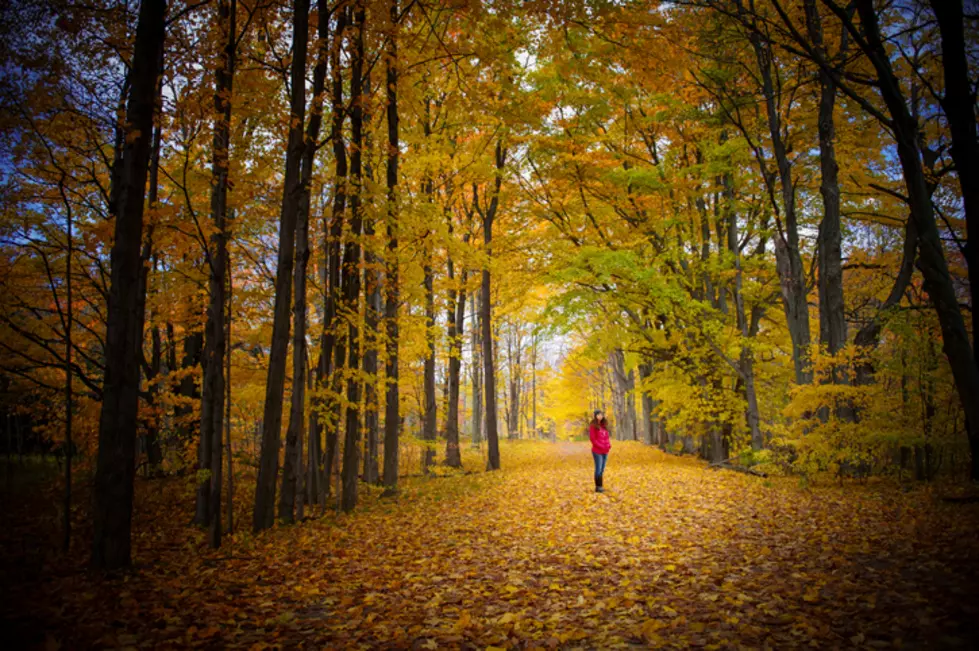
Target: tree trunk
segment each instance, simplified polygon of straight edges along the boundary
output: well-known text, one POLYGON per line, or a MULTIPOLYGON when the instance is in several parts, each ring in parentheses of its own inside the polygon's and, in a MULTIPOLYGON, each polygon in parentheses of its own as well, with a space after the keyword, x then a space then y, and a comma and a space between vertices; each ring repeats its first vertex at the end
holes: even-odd
POLYGON ((353 181, 351 200, 351 223, 349 233, 350 239, 345 248, 343 263, 346 274, 346 280, 343 290, 343 312, 349 320, 348 341, 348 368, 351 373, 347 380, 347 402, 342 477, 343 490, 341 508, 347 512, 356 507, 358 496, 358 484, 360 441, 360 382, 355 372, 360 365, 359 336, 359 315, 361 247, 359 243, 363 221, 362 199, 363 187, 362 161, 363 135, 363 123, 362 86, 363 79, 365 8, 363 0, 358 0, 354 9, 354 50, 351 61, 351 102, 352 150, 350 156, 350 165, 353 181))
MULTIPOLYGON (((734 209, 734 199, 730 176, 724 176, 724 195, 727 202, 727 247, 734 259, 735 275, 732 296, 735 308, 737 326, 741 334, 742 342, 738 365, 746 399, 745 419, 750 433, 752 449, 758 451, 764 447, 764 440, 760 427, 760 414, 758 404, 753 362, 753 352, 751 342, 757 334, 764 308, 753 306, 749 320, 744 300, 741 253, 739 241, 737 213, 734 209)), ((766 251, 766 239, 761 237, 754 254, 761 257, 766 251)))
MULTIPOLYGON (((458 468, 462 467, 459 439, 459 405, 462 344, 463 340, 466 297, 465 285, 466 279, 466 271, 461 272, 460 288, 457 292, 453 287, 449 291, 449 306, 447 311, 449 352, 447 385, 448 411, 445 430, 446 440, 446 465, 458 468)), ((454 280, 454 271, 452 261, 450 256, 448 266, 450 283, 454 280)))
POLYGON ((482 329, 481 310, 481 289, 474 291, 472 298, 472 307, 475 323, 472 329, 471 341, 472 401, 472 441, 474 445, 480 445, 482 441, 483 409, 483 400, 481 388, 481 359, 480 352, 481 346, 480 333, 482 329))
MULTIPOLYGON (((225 323, 227 348, 225 372, 225 410, 224 419, 225 441, 227 460, 227 521, 226 530, 230 535, 234 530, 234 510, 233 506, 234 486, 232 447, 231 414, 231 346, 232 311, 233 287, 231 270, 232 266, 229 259, 227 272, 227 309, 225 323)), ((229 230, 232 214, 229 214, 228 222, 229 230)))
MULTIPOLYGON (((365 415, 366 451, 364 462, 363 478, 365 482, 376 485, 379 481, 378 455, 379 451, 379 422, 377 389, 378 375, 378 358, 380 338, 377 334, 380 323, 381 305, 379 274, 377 270, 378 260, 374 254, 368 252, 365 256, 365 294, 366 298, 365 319, 365 330, 371 338, 365 344, 364 364, 365 386, 365 415)), ((373 241, 374 231, 373 220, 370 219, 364 233, 373 241)))
MULTIPOLYGON (((979 145, 975 108, 975 96, 967 60, 962 0, 929 0, 940 26, 945 95, 941 103, 949 124, 952 140, 951 153, 959 181, 965 214, 967 235, 964 254, 968 271, 970 299, 973 312, 972 325, 972 344, 975 363, 979 367, 979 319, 974 316, 979 297, 979 145)), ((971 479, 979 482, 979 440, 975 427, 968 426, 971 457, 971 479)))
POLYGON ((635 370, 630 368, 627 375, 627 386, 628 390, 627 397, 627 409, 629 420, 629 438, 635 441, 639 441, 635 396, 635 370))
MULTIPOLYGON (((322 510, 325 506, 325 490, 323 472, 321 468, 323 448, 321 429, 318 411, 314 408, 310 411, 309 434, 309 442, 307 454, 306 499, 306 504, 319 506, 322 510)), ((321 386, 325 379, 324 359, 321 353, 314 375, 313 369, 309 369, 307 380, 311 387, 321 386)))
MULTIPOLYGON (((485 380, 484 385, 486 420, 486 430, 488 445, 488 470, 500 470, 499 441, 498 437, 495 371, 495 360, 493 352, 492 315, 492 299, 490 270, 488 266, 482 270, 482 300, 481 319, 485 380)), ((488 259, 492 260, 492 227, 498 207, 503 172, 507 151, 503 146, 502 141, 498 140, 495 149, 496 176, 494 182, 494 191, 490 204, 483 213, 484 245, 488 259)))
MULTIPOLYGON (((841 243, 840 204, 840 193, 835 148, 835 124, 833 115, 837 90, 833 77, 828 71, 821 68, 819 74, 818 135, 819 139, 821 180, 820 189, 824 210, 818 236, 820 342, 830 354, 835 354, 846 344, 846 323, 844 315, 844 303, 841 243)), ((826 59, 821 19, 816 0, 805 0, 806 23, 809 36, 815 49, 826 59)), ((847 374, 833 372, 832 381, 846 383, 847 374)))
POLYGON ((257 480, 253 516, 253 529, 257 532, 271 527, 274 523, 276 482, 278 473, 286 363, 288 355, 296 225, 303 191, 301 175, 301 167, 304 150, 305 96, 305 72, 307 55, 309 0, 295 0, 293 20, 293 56, 291 70, 290 122, 281 213, 273 314, 273 328, 264 406, 261 454, 257 480))
POLYGON ((303 480, 305 473, 303 466, 303 449, 306 436, 305 407, 308 351, 306 344, 307 318, 306 284, 309 254, 309 222, 312 178, 323 109, 322 99, 324 90, 328 51, 329 25, 329 12, 325 0, 317 0, 318 26, 317 59, 313 77, 312 100, 301 165, 301 193, 296 221, 296 234, 295 265, 293 279, 294 298, 293 313, 293 382, 279 505, 279 519, 289 524, 297 517, 302 518, 302 514, 295 511, 303 502, 303 480))
POLYGON ((220 548, 222 531, 221 502, 223 459, 223 422, 224 418, 226 333, 225 324, 227 249, 226 227, 230 137, 231 103, 236 52, 236 0, 223 0, 218 3, 219 28, 225 41, 221 64, 216 68, 214 97, 215 119, 212 148, 211 218, 215 230, 210 238, 207 254, 209 273, 209 301, 206 326, 204 376, 201 409, 201 432, 202 448, 206 447, 207 467, 202 464, 201 470, 208 470, 207 480, 200 482, 206 491, 205 495, 198 494, 198 512, 199 524, 209 527, 208 541, 212 548, 220 548), (207 504, 201 509, 202 498, 207 504))
MULTIPOLYGON (((780 227, 775 234, 776 267, 780 280, 782 299, 793 348, 793 359, 797 385, 811 382, 811 373, 808 362, 808 350, 810 343, 810 334, 806 284, 800 249, 795 195, 796 189, 792 173, 792 167, 783 138, 781 120, 772 73, 772 47, 765 43, 759 33, 753 31, 750 38, 756 57, 761 77, 770 136, 780 184, 782 209, 784 216, 784 233, 780 227)), ((773 207, 778 215, 778 204, 773 207)))
MULTIPOLYGON (((377 390, 378 382, 378 362, 380 339, 378 332, 381 311, 380 276, 378 269, 379 260, 371 250, 366 250, 365 255, 364 283, 366 303, 365 308, 365 332, 367 336, 363 363, 365 382, 365 416, 366 452, 364 457, 363 480, 368 483, 376 485, 379 481, 378 454, 379 423, 377 390)), ((375 237, 374 218, 369 218, 365 225, 365 238, 373 244, 375 237)))
POLYGON ((615 436, 617 440, 630 440, 634 438, 635 422, 635 409, 632 396, 634 385, 634 379, 630 379, 631 372, 625 372, 625 362, 623 350, 617 347, 610 356, 610 364, 612 372, 613 386, 613 406, 616 418, 615 427, 615 436))
MULTIPOLYGON (((377 485, 380 480, 378 464, 379 444, 378 365, 381 338, 378 330, 382 311, 380 288, 379 258, 376 251, 377 242, 376 233, 377 220, 372 211, 364 223, 364 237, 366 244, 364 251, 363 282, 365 300, 364 317, 363 360, 364 376, 364 431, 365 435, 362 478, 364 482, 377 485)), ((368 98, 373 96, 370 65, 364 76, 362 95, 368 98)), ((371 162, 374 157, 370 154, 364 164, 364 173, 372 188, 375 181, 371 162)), ((369 110, 372 103, 366 102, 362 121, 368 125, 373 122, 369 110)), ((373 151, 371 132, 368 128, 365 138, 365 149, 369 152, 373 151)))
POLYGON ((190 417, 194 410, 190 405, 200 399, 200 391, 195 378, 196 372, 191 370, 200 365, 203 348, 203 331, 197 331, 185 335, 182 345, 183 351, 180 367, 183 374, 176 389, 177 394, 181 400, 173 411, 180 439, 184 441, 189 440, 192 436, 190 417))
MULTIPOLYGON (((947 264, 922 163, 918 139, 919 124, 909 111, 885 50, 872 0, 855 0, 866 45, 865 50, 878 75, 881 96, 891 116, 891 126, 897 142, 897 150, 904 176, 913 219, 920 239, 920 247, 917 265, 924 279, 924 286, 934 306, 941 326, 944 352, 951 368, 956 387, 967 421, 967 432, 972 449, 979 447, 979 401, 975 400, 979 392, 979 367, 974 356, 947 264)), ((973 472, 977 471, 975 458, 973 454, 973 472)))
POLYGON ((398 361, 399 345, 398 340, 399 282, 398 269, 398 194, 399 120, 397 99, 398 77, 398 57, 397 52, 399 15, 398 0, 391 0, 389 10, 392 33, 388 43, 386 67, 386 85, 388 144, 386 177, 387 193, 387 223, 388 241, 386 257, 385 294, 386 366, 384 457, 384 482, 387 493, 397 491, 399 461, 400 403, 398 361))
MULTIPOLYGON (((162 139, 162 127, 156 126, 154 130, 151 153, 147 197, 147 206, 152 209, 157 205, 159 184, 159 164, 162 139)), ((146 439, 147 468, 156 470, 162 462, 162 452, 158 420, 151 415, 145 423, 146 439)), ((142 277, 140 303, 141 319, 145 320, 145 306, 149 288, 149 274, 151 262, 153 271, 156 271, 156 260, 152 250, 152 225, 148 230, 143 252, 141 273, 142 277)), ((148 380, 158 380, 162 369, 162 338, 159 326, 154 324, 151 335, 151 354, 150 369, 146 376, 148 380)), ((148 389, 148 407, 157 404, 158 397, 163 394, 164 386, 158 381, 148 389)), ((159 111, 162 98, 162 73, 157 85, 157 111, 159 111)), ((161 71, 163 66, 161 46, 160 58, 161 71)), ((68 286, 70 291, 70 280, 68 286)))
POLYGON ((509 368, 508 378, 509 392, 509 403, 506 410, 507 420, 508 438, 512 440, 519 438, 520 391, 521 367, 521 357, 522 337, 514 326, 506 336, 508 351, 507 359, 509 368))
POLYGON ((140 258, 145 192, 158 77, 161 73, 159 54, 165 34, 166 0, 144 0, 140 5, 132 62, 132 79, 126 111, 127 135, 117 175, 118 184, 117 201, 111 207, 115 220, 107 314, 106 350, 111 351, 106 360, 99 429, 99 444, 93 498, 94 535, 91 560, 96 568, 109 570, 129 566, 131 562, 131 528, 139 383, 139 348, 142 342, 143 323, 138 320, 140 258))
MULTIPOLYGON (((326 370, 324 376, 329 378, 331 393, 338 395, 343 390, 341 370, 345 367, 346 354, 341 335, 342 321, 337 309, 342 290, 341 267, 341 245, 347 194, 347 156, 343 130, 346 112, 343 101, 343 84, 340 54, 348 21, 348 8, 344 8, 338 13, 336 31, 331 48, 331 70, 332 136, 335 167, 335 176, 332 213, 328 246, 328 279, 324 312, 324 332, 321 343, 323 363, 326 370)), ((324 424, 326 435, 326 453, 324 461, 324 484, 325 494, 330 494, 330 476, 336 462, 341 416, 339 403, 330 401, 332 416, 324 424)))
MULTIPOLYGON (((74 315, 73 304, 72 260, 73 252, 73 212, 71 203, 66 197, 63 181, 58 185, 66 211, 66 259, 65 276, 66 298, 64 327, 65 339, 65 383, 64 387, 65 401, 65 442, 64 446, 65 456, 65 486, 63 500, 63 551, 67 553, 70 549, 71 533, 72 469, 74 452, 73 435, 73 412, 74 402, 73 398, 72 345, 72 336, 74 315)), ((9 456, 10 452, 10 439, 8 430, 8 457, 7 474, 10 474, 9 456)))
MULTIPOLYGON (((430 262, 434 253, 431 240, 434 234, 430 231, 426 238, 426 259, 424 267, 425 311, 426 323, 425 336, 427 344, 427 354, 424 361, 424 405, 422 437, 425 442, 425 447, 423 451, 423 471, 428 472, 429 467, 434 464, 437 423, 437 412, 435 370, 435 358, 436 354, 435 343, 434 273, 430 262)), ((428 181, 429 188, 427 192, 430 196, 432 191, 431 181, 428 181)))
POLYGON ((534 439, 537 437, 537 369, 538 347, 538 334, 535 332, 532 339, 532 350, 531 354, 532 358, 531 395, 531 404, 532 408, 531 419, 531 428, 534 439))

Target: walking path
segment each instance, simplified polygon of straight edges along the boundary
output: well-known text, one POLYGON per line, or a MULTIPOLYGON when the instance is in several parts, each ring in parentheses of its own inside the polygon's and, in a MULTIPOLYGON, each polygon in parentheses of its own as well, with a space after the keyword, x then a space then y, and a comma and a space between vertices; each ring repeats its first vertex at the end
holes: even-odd
POLYGON ((143 519, 145 548, 134 576, 96 583, 90 574, 68 575, 47 586, 63 603, 50 636, 62 642, 68 630, 102 644, 140 647, 229 646, 432 648, 608 648, 621 647, 788 648, 814 645, 820 648, 973 648, 979 640, 969 626, 979 618, 975 597, 979 578, 979 510, 976 505, 944 504, 920 489, 908 494, 861 485, 831 486, 802 490, 790 479, 769 480, 707 468, 694 460, 674 458, 639 444, 613 443, 603 494, 594 494, 589 447, 582 443, 504 445, 503 471, 414 481, 395 502, 368 495, 358 513, 279 528, 250 541, 239 535, 231 560, 203 554, 179 537, 186 527, 157 531, 143 519), (105 622, 105 612, 115 612, 114 623, 105 622))

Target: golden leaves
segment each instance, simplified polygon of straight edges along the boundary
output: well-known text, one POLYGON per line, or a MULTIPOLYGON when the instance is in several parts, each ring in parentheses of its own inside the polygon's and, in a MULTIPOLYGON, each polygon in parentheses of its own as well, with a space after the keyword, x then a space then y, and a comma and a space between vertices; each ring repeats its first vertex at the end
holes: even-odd
POLYGON ((611 648, 638 644, 653 648, 791 648, 809 644, 849 647, 899 639, 915 645, 942 631, 955 616, 955 592, 970 589, 968 573, 951 574, 950 554, 975 554, 977 541, 962 534, 976 529, 979 513, 935 508, 925 494, 894 495, 869 489, 857 497, 828 486, 801 492, 790 479, 762 480, 734 473, 708 473, 700 462, 669 456, 639 444, 621 441, 610 456, 604 496, 591 492, 588 444, 503 443, 503 472, 407 481, 397 503, 369 496, 360 512, 273 530, 253 539, 238 532, 232 539, 233 557, 213 557, 202 548, 203 537, 175 516, 192 503, 191 486, 171 482, 159 498, 160 482, 140 484, 135 572, 125 583, 69 572, 51 578, 44 605, 32 604, 62 632, 83 624, 72 640, 105 639, 107 645, 192 646, 291 647, 300 645, 405 648, 611 648), (104 628, 110 602, 120 630, 109 639, 104 628))

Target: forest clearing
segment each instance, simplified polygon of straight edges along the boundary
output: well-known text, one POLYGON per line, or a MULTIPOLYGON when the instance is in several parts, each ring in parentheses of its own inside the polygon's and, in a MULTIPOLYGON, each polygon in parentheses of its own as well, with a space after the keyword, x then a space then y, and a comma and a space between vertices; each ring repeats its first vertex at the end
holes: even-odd
MULTIPOLYGON (((907 493, 868 483, 830 483, 802 490, 792 478, 771 480, 709 468, 694 459, 673 457, 638 443, 616 443, 610 456, 606 494, 594 493, 586 443, 516 442, 502 446, 503 471, 409 480, 397 500, 371 493, 357 513, 326 516, 253 536, 239 532, 220 551, 208 552, 204 535, 182 521, 194 498, 188 482, 149 480, 138 483, 133 572, 118 577, 94 578, 78 553, 74 563, 45 563, 39 580, 21 582, 5 592, 7 630, 42 648, 528 648, 976 648, 979 604, 967 598, 979 577, 979 504, 943 504, 934 491, 919 488, 907 493)), ((2 533, 5 571, 13 561, 22 581, 38 568, 46 536, 56 538, 58 520, 51 514, 44 529, 2 533)))

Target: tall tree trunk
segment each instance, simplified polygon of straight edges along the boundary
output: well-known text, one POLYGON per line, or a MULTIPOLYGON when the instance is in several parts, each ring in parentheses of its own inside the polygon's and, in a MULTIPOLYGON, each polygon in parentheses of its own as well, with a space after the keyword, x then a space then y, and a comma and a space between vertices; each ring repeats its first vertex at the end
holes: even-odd
MULTIPOLYGON (((792 173, 792 166, 784 139, 776 89, 772 71, 772 46, 765 41, 757 29, 753 29, 749 36, 759 68, 770 136, 781 192, 781 212, 783 217, 775 234, 776 267, 780 280, 782 299, 793 348, 793 359, 797 384, 808 384, 812 376, 808 361, 808 350, 811 340, 806 285, 800 247, 797 218, 796 188, 792 173)), ((772 194, 773 207, 778 215, 780 209, 772 194)))
MULTIPOLYGON (((434 231, 430 229, 425 233, 424 242, 423 284, 425 295, 425 339, 427 346, 427 354, 424 360, 423 375, 423 394, 422 437, 425 446, 422 452, 422 470, 427 473, 434 462, 437 425, 437 410, 435 377, 436 365, 434 273, 432 266, 434 254, 434 231)), ((424 97, 424 119, 422 125, 426 141, 430 140, 432 132, 431 108, 432 102, 431 97, 424 97)), ((434 180, 428 171, 422 185, 426 201, 434 207, 434 180)))
MULTIPOLYGON (((153 411, 161 388, 157 382, 161 371, 161 341, 159 327, 155 325, 151 329, 151 360, 146 362, 141 343, 139 354, 147 387, 145 400, 148 411, 153 411)), ((146 225, 140 263, 140 280, 139 297, 137 303, 137 319, 142 323, 146 323, 146 306, 149 293, 149 283, 150 271, 156 269, 156 260, 153 253, 155 224, 152 220, 146 225)), ((158 200, 159 158, 163 130, 157 125, 154 129, 148 175, 147 208, 154 209, 158 200)), ((147 473, 162 460, 159 442, 159 429, 155 417, 151 414, 142 421, 144 436, 147 473)), ((162 102, 162 73, 157 88, 157 112, 162 102)), ((161 69, 163 53, 161 49, 161 69)))
MULTIPOLYGON (((65 441, 64 445, 65 459, 65 486, 63 500, 63 549, 66 553, 70 550, 71 534, 72 472, 74 451, 73 436, 73 407, 72 336, 74 315, 73 304, 72 260, 73 254, 73 210, 64 188, 64 178, 58 185, 66 212, 66 259, 65 276, 66 298, 64 327, 65 339, 65 383, 64 387, 65 401, 65 441)), ((10 474, 9 456, 10 452, 9 431, 8 434, 8 459, 7 474, 10 474)))
MULTIPOLYGON (((446 444, 446 452, 445 465, 458 468, 462 467, 459 439, 459 406, 462 344, 463 340, 466 297, 465 285, 466 281, 466 273, 464 269, 460 274, 460 286, 459 290, 449 287, 449 305, 447 310, 449 355, 447 385, 448 414, 445 428, 446 444)), ((450 256, 448 263, 449 283, 455 281, 453 264, 450 256)))
POLYGON ((305 147, 304 138, 305 108, 305 74, 308 39, 309 0, 295 0, 293 10, 293 55, 291 72, 290 125, 285 165, 285 173, 281 213, 273 314, 273 328, 262 425, 262 442, 253 513, 253 528, 256 532, 272 527, 275 515, 275 492, 278 473, 286 363, 288 355, 296 225, 303 192, 301 166, 305 147))
MULTIPOLYGON (((382 309, 380 291, 380 278, 377 271, 378 259, 374 254, 366 254, 365 287, 366 306, 365 313, 365 331, 371 335, 369 341, 365 342, 364 364, 365 384, 365 413, 364 417, 365 425, 366 445, 363 474, 364 481, 371 484, 379 484, 379 439, 378 384, 378 363, 380 338, 377 334, 380 323, 380 316, 382 309)), ((374 236, 374 228, 372 224, 364 232, 370 236, 374 236)))
MULTIPOLYGON (((967 421, 967 432, 970 443, 979 442, 979 401, 975 400, 979 392, 979 366, 973 353, 945 257, 921 157, 918 139, 919 124, 909 110, 885 49, 872 0, 854 0, 859 17, 865 52, 877 72, 881 96, 891 116, 891 127, 896 139, 898 154, 905 180, 911 211, 920 242, 919 256, 917 265, 924 279, 924 287, 934 306, 941 326, 944 352, 951 368, 956 387, 967 421)), ((839 15, 844 13, 843 9, 834 6, 833 11, 839 15)), ((973 456, 973 473, 978 469, 973 456)))
MULTIPOLYGON (((499 441, 498 437, 495 371, 495 360, 493 351, 491 279, 489 265, 482 272, 482 304, 481 315, 482 337, 485 378, 484 388, 486 419, 486 430, 488 445, 488 470, 500 470, 499 441)), ((507 151, 499 139, 495 148, 496 171, 493 194, 489 205, 482 214, 483 221, 484 243, 488 260, 492 260, 492 229, 498 206, 507 151)))
POLYGON ((635 398, 635 373, 634 369, 630 368, 626 377, 626 403, 628 418, 628 426, 627 439, 638 441, 638 431, 635 398))
POLYGON ((309 254, 309 222, 312 178, 323 111, 323 96, 327 64, 329 31, 329 11, 325 0, 317 0, 318 28, 317 59, 313 77, 312 100, 300 172, 301 192, 296 222, 296 237, 295 264, 293 279, 294 298, 293 313, 293 382, 279 505, 279 519, 289 524, 297 517, 302 518, 301 507, 303 501, 303 447, 306 436, 305 415, 306 382, 307 376, 306 362, 308 357, 306 342, 307 320, 307 307, 306 284, 309 254))
MULTIPOLYGON (((229 259, 227 272, 227 307, 225 325, 225 334, 227 349, 225 371, 225 412, 224 416, 225 422, 224 426, 225 432, 225 450, 227 457, 227 521, 226 530, 229 534, 234 532, 234 510, 233 506, 234 488, 233 462, 232 451, 231 410, 231 356, 231 336, 233 305, 233 297, 232 266, 229 259)), ((226 224, 229 231, 233 217, 233 213, 229 213, 226 224)))
MULTIPOLYGON (((975 108, 975 96, 967 60, 962 0, 929 0, 938 21, 941 37, 942 57, 945 91, 941 104, 949 124, 952 140, 951 153, 958 178, 965 212, 967 237, 964 252, 968 273, 972 313, 972 344, 975 363, 979 367, 979 318, 975 317, 979 301, 979 141, 975 108)), ((968 428, 971 457, 971 480, 979 481, 979 438, 976 434, 976 427, 968 428)))
MULTIPOLYGON (((163 391, 163 385, 157 381, 162 371, 162 339, 159 326, 154 324, 151 335, 152 349, 150 367, 146 379, 154 381, 154 386, 149 388, 147 402, 151 405, 155 404, 163 391)), ((154 130, 150 161, 147 195, 147 206, 152 209, 157 205, 159 186, 159 167, 162 138, 162 126, 156 125, 154 130)), ((158 419, 150 416, 145 423, 147 464, 150 469, 156 470, 162 462, 162 451, 159 433, 158 419)), ((152 250, 152 227, 150 225, 144 245, 141 274, 142 278, 140 301, 141 318, 145 321, 145 308, 149 287, 149 276, 150 266, 156 272, 156 259, 152 250)), ((157 115, 160 110, 162 102, 162 73, 157 85, 157 115)), ((162 71, 163 63, 163 50, 158 54, 161 58, 160 66, 162 71)))
POLYGON ((354 49, 351 59, 351 103, 352 149, 350 157, 350 170, 353 177, 351 200, 351 223, 349 233, 350 239, 345 248, 343 262, 346 278, 343 290, 343 311, 349 321, 348 340, 348 368, 351 374, 347 381, 347 400, 342 478, 343 489, 341 507, 345 511, 351 511, 357 505, 360 441, 360 382, 356 372, 360 365, 359 342, 359 315, 361 247, 359 243, 363 221, 362 198, 363 188, 362 157, 363 139, 363 116, 362 93, 364 54, 364 33, 366 13, 363 0, 358 0, 354 9, 354 49))
POLYGON ((520 383, 522 367, 521 359, 522 337, 519 332, 515 332, 516 328, 511 328, 507 335, 507 354, 508 367, 509 403, 506 410, 507 420, 508 438, 512 440, 519 438, 520 390, 520 383))
MULTIPOLYGON (((363 481, 369 484, 379 484, 380 476, 378 469, 378 430, 380 423, 378 412, 377 387, 379 379, 378 370, 378 360, 381 337, 378 332, 382 307, 381 302, 380 273, 378 266, 380 261, 377 254, 376 219, 372 211, 364 221, 364 268, 362 281, 364 289, 364 335, 363 339, 364 353, 364 418, 363 481)), ((373 188, 374 178, 371 131, 368 127, 364 136, 364 149, 369 153, 364 163, 364 176, 373 188)), ((360 94, 368 98, 373 96, 371 85, 371 71, 374 66, 369 66, 364 75, 364 84, 360 94)), ((365 102, 363 120, 365 124, 371 125, 370 102, 365 102)))
MULTIPOLYGON (((834 111, 837 89, 832 75, 826 70, 820 69, 819 82, 818 135, 819 139, 821 180, 820 189, 824 210, 818 236, 820 341, 830 354, 835 354, 846 344, 846 323, 844 315, 844 303, 841 247, 840 194, 835 148, 835 134, 834 111)), ((805 0, 806 25, 814 47, 825 57, 825 50, 821 20, 816 0, 805 0)), ((834 373, 833 382, 846 382, 846 373, 834 373)))
POLYGON ((223 458, 223 421, 224 417, 226 333, 225 326, 227 250, 226 226, 230 136, 231 104, 236 53, 236 0, 221 0, 218 4, 218 22, 225 44, 220 65, 216 69, 214 96, 215 120, 212 148, 212 173, 211 218, 215 230, 209 241, 207 258, 209 270, 209 300, 205 342, 205 357, 201 412, 201 432, 202 446, 208 445, 209 475, 206 482, 206 506, 203 510, 203 524, 209 527, 208 541, 212 548, 220 547, 222 530, 221 501, 223 458))
POLYGON ((610 364, 613 382, 613 402, 616 418, 614 434, 617 440, 626 440, 634 438, 635 422, 635 409, 632 394, 634 387, 634 378, 630 379, 630 373, 626 373, 623 349, 616 348, 610 356, 610 364))
MULTIPOLYGON (((336 29, 330 53, 332 121, 332 137, 335 166, 335 176, 332 213, 328 243, 328 279, 324 310, 324 332, 321 343, 325 377, 329 377, 331 394, 336 397, 343 389, 343 375, 341 371, 346 365, 346 352, 341 331, 343 320, 337 312, 341 294, 342 237, 346 205, 348 172, 346 147, 343 135, 343 128, 346 112, 343 102, 343 82, 341 66, 341 52, 349 19, 349 7, 344 7, 338 12, 336 29)), ((337 461, 338 439, 342 420, 338 401, 330 403, 332 415, 324 424, 326 435, 326 455, 324 461, 324 487, 326 495, 330 493, 330 476, 337 461)))
MULTIPOLYGON (((365 298, 364 321, 364 354, 363 358, 364 378, 364 431, 366 436, 363 463, 363 481, 370 484, 377 484, 379 480, 378 455, 379 418, 377 393, 378 379, 378 364, 380 340, 378 329, 380 322, 381 307, 379 261, 376 251, 376 220, 372 214, 365 220, 364 227, 365 241, 363 281, 365 298)), ((371 77, 369 72, 365 75, 363 92, 364 97, 369 97, 373 94, 370 87, 371 77)), ((374 182, 373 170, 368 159, 364 166, 367 179, 370 183, 374 182)), ((372 150, 369 130, 365 139, 367 151, 372 150)), ((372 119, 365 107, 364 122, 370 124, 372 119)))
MULTIPOLYGON (((736 321, 743 340, 738 362, 739 369, 746 400, 745 420, 749 430, 752 450, 761 450, 765 443, 760 427, 760 415, 758 403, 753 362, 755 357, 750 343, 757 334, 764 311, 760 306, 752 307, 749 319, 744 300, 742 262, 739 239, 737 214, 734 208, 734 194, 730 176, 726 175, 723 180, 727 215, 727 247, 734 259, 735 275, 732 291, 732 297, 735 305, 736 321)), ((761 237, 754 253, 757 257, 764 255, 766 248, 766 239, 761 237)))
MULTIPOLYGON (((434 464, 437 423, 437 412, 435 370, 435 323, 434 274, 431 263, 434 252, 431 242, 434 234, 430 231, 426 238, 426 260, 424 264, 425 309, 426 327, 425 334, 427 345, 427 354, 424 361, 424 405, 422 438, 425 442, 425 447, 423 453, 423 470, 427 473, 430 466, 434 464)), ((432 182, 428 181, 428 195, 432 194, 432 182)))
POLYGON ((176 394, 181 398, 174 410, 174 415, 180 439, 184 441, 190 440, 192 436, 190 418, 193 411, 191 405, 200 399, 200 390, 195 378, 197 368, 201 363, 201 358, 203 350, 203 331, 196 331, 185 335, 182 344, 183 352, 180 364, 182 376, 176 389, 176 394))
POLYGON ((129 566, 131 562, 131 528, 139 383, 139 351, 142 341, 143 324, 138 318, 140 258, 145 193, 158 77, 161 73, 159 54, 165 34, 166 0, 144 0, 140 6, 131 66, 132 78, 126 111, 127 135, 117 175, 118 191, 113 193, 117 200, 111 207, 115 220, 107 313, 106 350, 110 351, 106 360, 99 430, 99 443, 94 487, 92 564, 99 569, 114 569, 129 566))
MULTIPOLYGON (((307 456, 306 501, 309 505, 315 504, 321 509, 325 508, 325 480, 322 468, 323 455, 322 430, 318 411, 314 407, 310 412, 309 435, 309 442, 307 456)), ((321 386, 326 381, 323 355, 321 354, 314 373, 313 369, 309 369, 307 381, 311 387, 321 386)))
POLYGON ((482 329, 481 310, 481 288, 473 293, 472 302, 472 310, 475 321, 471 337, 472 381, 472 441, 474 445, 480 445, 482 441, 483 415, 483 405, 481 373, 481 357, 480 352, 481 348, 480 333, 482 329))
POLYGON ((397 491, 399 462, 400 401, 398 365, 399 361, 398 324, 399 298, 398 251, 398 196, 399 120, 397 99, 398 81, 398 57, 399 17, 398 0, 390 0, 389 15, 392 32, 387 46, 386 80, 388 144, 386 174, 387 198, 387 226, 388 242, 385 263, 385 311, 384 316, 386 336, 384 466, 384 484, 387 492, 397 491))
MULTIPOLYGON (((655 402, 651 395, 644 388, 641 393, 643 421, 644 421, 648 444, 653 445, 660 444, 661 446, 666 443, 660 438, 659 424, 655 418, 654 412, 655 408, 655 402)), ((647 361, 639 364, 638 368, 641 386, 645 384, 652 376, 654 366, 652 362, 647 361)))
POLYGON ((532 339, 532 356, 531 403, 532 407, 531 426, 533 437, 537 438, 537 371, 538 349, 538 334, 535 332, 532 339))

